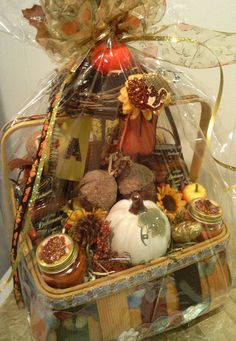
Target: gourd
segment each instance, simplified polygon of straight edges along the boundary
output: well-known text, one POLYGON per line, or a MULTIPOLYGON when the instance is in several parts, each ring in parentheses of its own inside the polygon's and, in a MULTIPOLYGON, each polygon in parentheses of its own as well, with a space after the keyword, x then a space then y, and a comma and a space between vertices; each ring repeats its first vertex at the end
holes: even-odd
POLYGON ((111 243, 112 250, 118 252, 119 255, 126 253, 130 254, 132 264, 135 265, 155 259, 165 255, 170 241, 171 231, 170 224, 166 216, 157 206, 154 202, 147 200, 143 201, 139 193, 134 193, 129 201, 125 199, 118 202, 111 209, 107 217, 107 221, 109 221, 113 235, 111 243))

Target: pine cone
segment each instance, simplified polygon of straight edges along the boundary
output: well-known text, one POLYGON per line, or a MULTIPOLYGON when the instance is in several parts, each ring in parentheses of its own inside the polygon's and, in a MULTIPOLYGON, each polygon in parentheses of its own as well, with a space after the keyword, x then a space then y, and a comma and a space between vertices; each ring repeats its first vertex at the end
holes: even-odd
POLYGON ((93 247, 97 240, 97 237, 100 230, 102 224, 102 220, 92 213, 90 213, 78 220, 75 225, 73 225, 71 229, 70 228, 69 233, 73 240, 75 240, 81 247, 85 247, 88 245, 91 247, 93 247))

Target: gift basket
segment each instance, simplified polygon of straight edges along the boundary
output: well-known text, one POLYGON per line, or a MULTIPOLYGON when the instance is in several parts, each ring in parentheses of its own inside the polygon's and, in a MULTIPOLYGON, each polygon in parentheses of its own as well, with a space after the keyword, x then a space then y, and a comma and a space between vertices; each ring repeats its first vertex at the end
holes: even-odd
MULTIPOLYGON (((187 323, 223 304, 230 290, 231 276, 227 259, 227 249, 230 227, 224 217, 223 182, 207 147, 207 142, 214 112, 212 102, 185 74, 168 63, 147 55, 145 50, 124 43, 138 41, 137 36, 129 37, 132 32, 145 33, 145 15, 149 15, 149 24, 164 12, 164 1, 81 1, 41 1, 41 5, 23 11, 24 15, 37 30, 37 41, 57 57, 68 61, 47 84, 37 97, 10 123, 3 128, 1 147, 3 176, 9 199, 8 203, 15 216, 12 247, 15 298, 19 303, 23 300, 29 311, 33 340, 88 340, 92 341, 141 340, 187 323)), ((153 35, 153 40, 170 41, 170 37, 153 35)))

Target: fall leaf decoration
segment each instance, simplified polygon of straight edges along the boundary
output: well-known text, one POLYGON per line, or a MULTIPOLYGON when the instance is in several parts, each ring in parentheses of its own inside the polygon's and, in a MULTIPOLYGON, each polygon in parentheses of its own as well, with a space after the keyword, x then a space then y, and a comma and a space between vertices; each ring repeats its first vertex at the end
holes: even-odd
POLYGON ((24 170, 32 166, 33 162, 34 161, 30 160, 26 157, 22 158, 21 160, 21 158, 17 158, 9 161, 8 166, 9 166, 9 170, 12 171, 13 171, 18 168, 19 169, 23 169, 21 170, 25 169, 24 170))
POLYGON ((122 173, 127 167, 130 168, 132 164, 132 162, 129 156, 123 156, 121 152, 117 152, 112 154, 111 153, 108 168, 108 173, 116 178, 120 176, 122 173))
POLYGON ((71 0, 58 0, 56 1, 40 1, 41 6, 37 5, 22 11, 24 16, 37 31, 36 38, 37 42, 47 50, 55 54, 55 58, 61 57, 64 60, 73 56, 76 58, 84 57, 91 48, 94 47, 94 43, 101 35, 115 31, 116 36, 122 36, 122 34, 140 34, 147 33, 147 25, 151 27, 155 23, 161 19, 165 12, 165 3, 161 0, 151 0, 151 4, 140 5, 140 1, 128 1, 106 0, 97 1, 85 0, 81 1, 71 0))
POLYGON ((49 34, 47 28, 45 24, 45 16, 41 6, 37 5, 35 5, 30 9, 28 9, 22 10, 23 16, 29 21, 30 25, 31 25, 37 29, 36 40, 37 41, 39 41, 39 39, 49 37, 49 34))
POLYGON ((111 156, 117 153, 119 154, 119 141, 121 133, 121 132, 119 124, 118 124, 114 126, 108 135, 107 143, 103 146, 102 150, 101 159, 101 165, 104 166, 108 166, 110 162, 111 156))
POLYGON ((13 170, 19 169, 24 171, 24 179, 22 180, 26 181, 29 175, 29 173, 34 162, 34 161, 37 151, 39 145, 39 141, 41 136, 41 131, 36 131, 27 139, 25 147, 27 152, 27 154, 21 158, 16 158, 9 161, 8 166, 10 171, 15 171, 13 170))

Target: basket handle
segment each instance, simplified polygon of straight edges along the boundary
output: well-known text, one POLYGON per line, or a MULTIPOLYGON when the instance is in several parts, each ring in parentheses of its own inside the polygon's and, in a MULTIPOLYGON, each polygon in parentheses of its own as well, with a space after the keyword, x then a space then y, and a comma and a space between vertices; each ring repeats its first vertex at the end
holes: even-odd
POLYGON ((172 135, 175 141, 175 144, 179 146, 181 145, 181 143, 177 128, 174 120, 170 109, 169 107, 165 107, 165 113, 168 120, 170 124, 172 131, 172 135))
POLYGON ((196 95, 191 95, 187 96, 181 96, 180 98, 176 98, 170 105, 170 106, 187 104, 192 103, 199 103, 201 106, 201 113, 198 132, 197 135, 197 139, 195 144, 194 151, 189 173, 189 177, 192 182, 196 182, 200 172, 201 167, 204 154, 206 149, 207 142, 207 133, 209 125, 212 115, 212 109, 209 103, 202 98, 196 95), (202 134, 206 138, 202 139, 202 134))
MULTIPOLYGON (((189 175, 191 181, 195 182, 199 174, 206 146, 206 142, 207 132, 212 113, 211 106, 200 97, 194 95, 192 96, 183 96, 172 101, 170 105, 171 106, 192 103, 201 103, 201 116, 199 126, 198 134, 198 138, 195 145, 194 152, 189 175), (206 139, 202 139, 202 132, 206 139)), ((10 202, 13 214, 15 215, 16 209, 15 205, 14 192, 13 187, 9 179, 9 171, 7 155, 7 142, 12 134, 16 131, 22 128, 30 127, 34 127, 38 125, 43 125, 45 115, 38 116, 34 115, 25 119, 18 119, 17 121, 11 122, 5 125, 2 130, 1 151, 1 159, 3 167, 3 181, 5 182, 8 194, 10 197, 10 202)), ((180 146, 180 141, 179 137, 170 109, 167 107, 166 113, 173 131, 176 141, 180 146)), ((60 117, 59 120, 63 120, 66 117, 60 117)))

